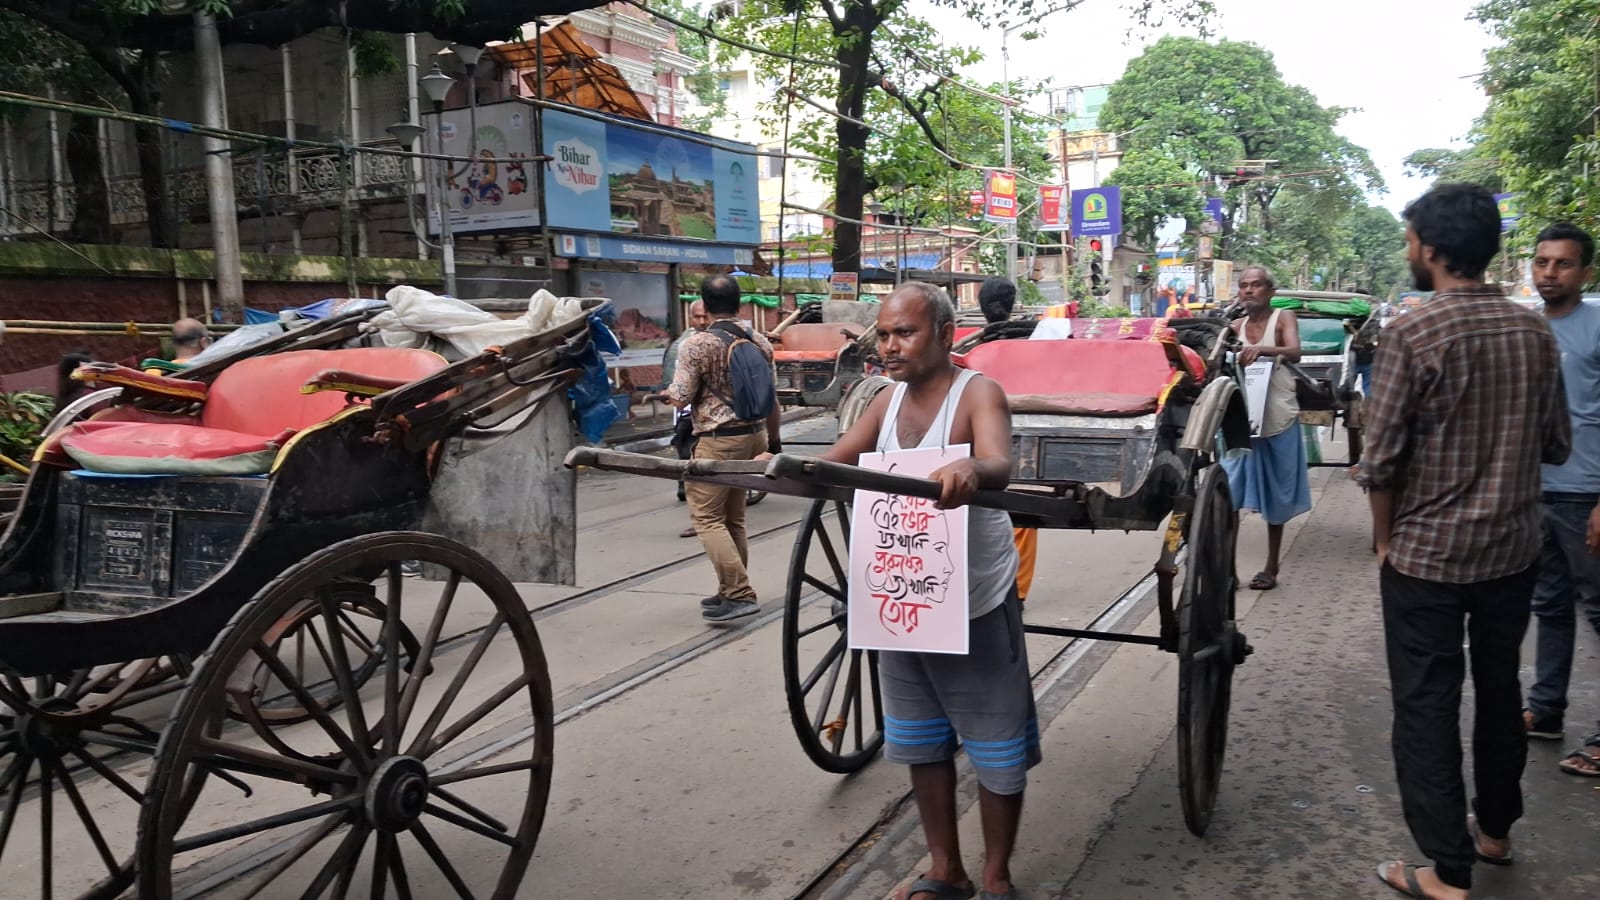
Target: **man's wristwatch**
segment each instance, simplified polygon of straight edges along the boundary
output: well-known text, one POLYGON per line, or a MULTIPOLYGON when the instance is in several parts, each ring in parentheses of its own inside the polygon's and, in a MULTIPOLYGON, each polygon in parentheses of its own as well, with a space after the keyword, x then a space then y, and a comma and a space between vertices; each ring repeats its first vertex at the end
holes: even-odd
POLYGON ((781 445, 777 445, 769 444, 766 452, 776 455, 783 453, 781 445))

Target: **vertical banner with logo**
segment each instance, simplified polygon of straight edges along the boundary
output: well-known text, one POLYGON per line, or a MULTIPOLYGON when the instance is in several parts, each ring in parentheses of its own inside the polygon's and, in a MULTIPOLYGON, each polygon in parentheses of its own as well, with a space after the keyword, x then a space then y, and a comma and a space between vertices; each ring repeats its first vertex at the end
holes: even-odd
POLYGON ((1501 219, 1501 232, 1506 233, 1513 229, 1520 217, 1520 197, 1514 193, 1502 193, 1494 195, 1499 211, 1501 219))
POLYGON ((1208 198, 1204 205, 1204 210, 1207 217, 1208 217, 1219 226, 1223 225, 1225 214, 1224 202, 1223 198, 1208 198))
POLYGON ((1065 185, 1040 185, 1039 190, 1041 224, 1039 230, 1050 232, 1064 232, 1070 230, 1070 217, 1062 202, 1067 199, 1065 185))
POLYGON ((1117 235, 1122 232, 1122 217, 1120 187, 1101 187, 1071 191, 1071 231, 1078 236, 1117 235))
POLYGON ((1014 174, 997 170, 984 170, 984 217, 986 221, 1001 223, 1012 223, 1016 221, 1017 213, 1017 189, 1016 178, 1014 174))

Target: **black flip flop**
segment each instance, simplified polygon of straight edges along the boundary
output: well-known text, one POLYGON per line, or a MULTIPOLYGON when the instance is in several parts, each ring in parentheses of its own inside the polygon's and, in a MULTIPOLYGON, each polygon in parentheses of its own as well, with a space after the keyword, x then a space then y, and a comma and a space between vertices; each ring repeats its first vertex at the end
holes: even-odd
POLYGON ((1418 881, 1416 872, 1423 867, 1398 861, 1389 861, 1379 865, 1377 869, 1377 876, 1383 884, 1400 894, 1420 900, 1430 900, 1418 881), (1396 863, 1402 864, 1405 877, 1405 887, 1399 886, 1390 881, 1386 873, 1389 866, 1396 863))
POLYGON ((1277 585, 1277 579, 1264 571, 1257 573, 1251 580, 1248 585, 1250 590, 1261 591, 1269 591, 1275 589, 1277 585))
POLYGON ((915 900, 918 894, 931 895, 936 900, 971 900, 977 893, 976 886, 970 883, 964 887, 959 887, 946 881, 924 877, 918 879, 911 884, 905 895, 906 900, 915 900))

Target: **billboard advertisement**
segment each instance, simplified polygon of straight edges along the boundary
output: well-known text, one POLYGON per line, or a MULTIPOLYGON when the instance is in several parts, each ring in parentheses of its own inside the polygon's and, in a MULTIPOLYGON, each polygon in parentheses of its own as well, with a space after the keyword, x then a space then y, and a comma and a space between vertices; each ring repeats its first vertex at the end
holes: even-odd
MULTIPOLYGON (((553 158, 546 171, 547 211, 553 229, 642 238, 758 245, 761 239, 755 147, 646 123, 634 126, 547 109, 543 117, 545 154, 553 158)), ((480 162, 451 164, 444 200, 455 233, 531 229, 540 225, 533 162, 494 162, 530 157, 534 147, 534 106, 516 100, 479 106, 474 130, 469 110, 452 110, 425 118, 426 148, 461 157, 476 156, 480 162)), ((430 231, 438 233, 438 197, 430 205, 430 231)), ((437 174, 439 162, 428 162, 429 171, 437 174)))
POLYGON ((1121 234, 1122 230, 1122 219, 1120 187, 1101 187, 1073 190, 1071 194, 1072 213, 1071 218, 1071 230, 1075 235, 1084 237, 1121 234))
POLYGON ((549 109, 544 115, 544 149, 553 158, 547 178, 547 207, 551 228, 651 238, 683 239, 754 245, 760 242, 758 162, 754 147, 655 126, 640 128, 549 109))
MULTIPOLYGON (((470 164, 450 163, 442 203, 451 217, 452 230, 457 233, 523 229, 539 226, 537 198, 534 192, 534 163, 492 162, 533 156, 533 108, 517 103, 501 103, 478 108, 475 135, 469 110, 445 111, 441 126, 439 116, 426 116, 423 123, 430 131, 421 143, 421 148, 460 157, 474 156, 479 160, 470 164)), ((429 232, 439 232, 437 182, 441 162, 431 160, 423 162, 430 179, 429 232)))

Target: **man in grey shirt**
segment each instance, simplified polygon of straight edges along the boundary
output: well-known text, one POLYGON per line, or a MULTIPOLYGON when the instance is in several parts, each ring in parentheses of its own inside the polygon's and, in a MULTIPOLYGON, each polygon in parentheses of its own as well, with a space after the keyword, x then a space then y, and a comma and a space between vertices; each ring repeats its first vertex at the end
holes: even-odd
MULTIPOLYGON (((1572 451, 1566 463, 1542 467, 1542 545, 1539 571, 1531 606, 1537 621, 1535 680, 1528 694, 1524 718, 1529 738, 1556 741, 1564 738, 1564 719, 1576 631, 1575 609, 1581 605, 1590 624, 1600 633, 1600 523, 1600 308, 1583 302, 1582 291, 1593 276, 1595 244, 1590 235, 1568 223, 1551 224, 1538 235, 1533 266, 1534 282, 1544 302, 1544 312, 1558 344, 1572 430, 1572 451)), ((1560 764, 1563 770, 1576 775, 1600 778, 1600 734, 1593 734, 1560 764)))

